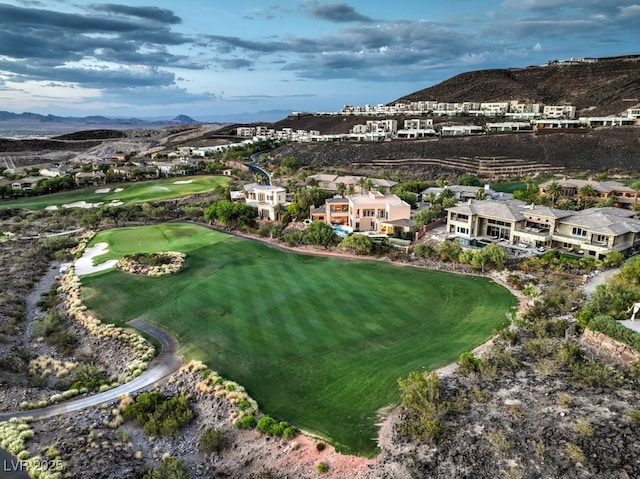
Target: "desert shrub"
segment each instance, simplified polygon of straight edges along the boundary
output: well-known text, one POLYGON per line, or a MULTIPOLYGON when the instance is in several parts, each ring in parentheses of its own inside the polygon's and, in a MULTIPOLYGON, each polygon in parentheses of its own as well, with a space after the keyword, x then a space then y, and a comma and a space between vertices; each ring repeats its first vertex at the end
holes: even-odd
POLYGON ((579 462, 584 462, 585 458, 585 455, 582 449, 578 445, 570 443, 565 444, 565 452, 568 457, 574 462, 578 463, 579 462))
POLYGON ((518 340, 518 336, 516 330, 510 327, 504 327, 495 330, 494 334, 500 341, 508 345, 512 346, 516 344, 518 340))
POLYGON ((189 472, 185 463, 176 458, 170 457, 163 460, 157 468, 147 471, 142 477, 142 479, 189 479, 189 472))
POLYGON ((403 428, 405 434, 423 438, 433 443, 439 439, 444 431, 444 419, 454 408, 452 402, 445 400, 441 395, 441 388, 440 379, 435 372, 426 372, 422 373, 414 371, 405 378, 400 378, 398 382, 401 392, 402 404, 409 410, 410 414, 403 428))
POLYGON ((584 363, 576 363, 571 366, 569 378, 574 381, 590 387, 607 387, 611 388, 621 386, 624 382, 622 374, 611 366, 606 364, 602 364, 594 361, 588 361, 584 363))
POLYGON ((479 373, 481 365, 482 360, 478 358, 471 352, 463 352, 459 357, 457 362, 458 366, 458 372, 464 376, 469 376, 470 374, 479 373))
POLYGON ((556 359, 561 363, 565 365, 571 365, 576 363, 581 358, 581 354, 579 346, 575 344, 567 343, 562 343, 560 346, 556 355, 556 359))
POLYGON ((492 429, 488 434, 487 438, 492 447, 499 453, 502 454, 506 453, 514 447, 514 443, 510 440, 508 438, 503 430, 497 429, 492 429))
POLYGON ((58 331, 51 334, 45 338, 47 343, 48 344, 55 347, 64 355, 68 355, 72 353, 77 345, 79 341, 77 337, 74 333, 67 331, 58 331))
POLYGON ((574 431, 581 436, 586 437, 592 437, 594 434, 594 428, 588 420, 584 418, 579 418, 574 422, 572 426, 574 431))
POLYGON ((631 421, 635 423, 640 423, 640 410, 636 409, 630 409, 625 412, 625 416, 631 421))
POLYGON ((506 371, 516 371, 521 363, 511 350, 493 347, 484 361, 488 366, 482 369, 485 371, 489 365, 493 365, 497 370, 506 371))
POLYGON ((40 336, 45 337, 64 328, 65 320, 56 310, 51 310, 34 322, 33 329, 33 336, 38 337, 40 336))
POLYGON ((189 404, 188 399, 184 396, 180 395, 168 398, 163 394, 159 392, 146 392, 138 394, 133 402, 123 409, 123 417, 128 420, 133 420, 135 424, 142 428, 147 434, 156 436, 167 435, 174 435, 183 427, 187 425, 194 418, 194 413, 189 404))
POLYGON ((435 248, 431 245, 426 243, 421 243, 416 245, 414 249, 414 253, 418 256, 422 258, 431 258, 435 256, 436 252, 435 248))
POLYGON ((304 234, 299 231, 294 231, 296 232, 286 233, 281 236, 281 238, 287 245, 291 247, 301 245, 304 241, 304 234))
POLYGON ((326 445, 324 442, 317 442, 316 445, 316 450, 320 452, 321 451, 323 451, 325 449, 326 445))
POLYGON ((574 401, 573 397, 569 394, 565 392, 558 392, 556 398, 556 402, 559 406, 567 409, 573 406, 574 405, 574 401))
POLYGON ((219 453, 229 445, 229 441, 223 430, 218 429, 208 428, 200 435, 199 444, 200 450, 206 454, 219 453))
POLYGON ((98 368, 92 363, 82 363, 75 368, 73 372, 73 377, 74 381, 71 385, 70 389, 80 389, 85 388, 91 391, 97 390, 104 384, 109 384, 107 376, 105 371, 98 368))
POLYGON ((323 462, 319 462, 316 467, 318 472, 320 473, 324 473, 328 471, 329 468, 327 464, 323 462))

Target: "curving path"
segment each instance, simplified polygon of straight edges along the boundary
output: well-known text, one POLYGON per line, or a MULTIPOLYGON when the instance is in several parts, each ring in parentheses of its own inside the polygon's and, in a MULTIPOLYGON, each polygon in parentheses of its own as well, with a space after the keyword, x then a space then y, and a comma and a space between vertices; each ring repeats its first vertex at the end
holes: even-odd
POLYGON ((165 329, 138 319, 126 323, 152 336, 162 344, 162 351, 150 362, 148 367, 142 374, 131 381, 109 390, 82 398, 38 409, 32 409, 23 411, 4 413, 0 414, 0 422, 8 420, 13 417, 20 418, 29 417, 35 419, 41 419, 71 412, 113 401, 121 395, 134 392, 155 384, 179 369, 182 364, 182 360, 176 353, 178 343, 175 337, 165 329))

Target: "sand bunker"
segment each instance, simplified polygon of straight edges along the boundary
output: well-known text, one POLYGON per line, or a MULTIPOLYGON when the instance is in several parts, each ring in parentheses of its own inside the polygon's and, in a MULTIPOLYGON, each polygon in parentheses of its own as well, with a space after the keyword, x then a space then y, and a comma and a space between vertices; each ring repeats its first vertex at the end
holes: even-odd
POLYGON ((174 181, 173 184, 189 184, 193 182, 192 178, 191 180, 182 180, 174 181))
POLYGON ((107 205, 110 206, 122 206, 124 203, 122 201, 118 200, 113 200, 107 205))
POLYGON ((167 192, 171 191, 170 188, 165 187, 161 186, 154 186, 149 189, 156 191, 167 191, 167 192))
POLYGON ((108 244, 104 242, 98 243, 91 247, 85 249, 83 255, 75 261, 75 271, 78 276, 114 268, 118 260, 109 260, 97 265, 93 265, 93 258, 108 252, 108 244))
POLYGON ((102 202, 94 203, 90 203, 83 200, 84 201, 73 202, 75 203, 63 204, 62 207, 65 208, 89 208, 98 207, 102 205, 102 202))
POLYGON ((117 193, 123 191, 123 188, 116 188, 112 191, 115 193, 117 193))
POLYGON ((50 205, 45 207, 45 211, 54 211, 58 210, 58 206, 54 205, 50 205))
POLYGON ((105 193, 109 193, 110 189, 111 188, 103 188, 95 190, 95 193, 99 193, 100 194, 105 193))

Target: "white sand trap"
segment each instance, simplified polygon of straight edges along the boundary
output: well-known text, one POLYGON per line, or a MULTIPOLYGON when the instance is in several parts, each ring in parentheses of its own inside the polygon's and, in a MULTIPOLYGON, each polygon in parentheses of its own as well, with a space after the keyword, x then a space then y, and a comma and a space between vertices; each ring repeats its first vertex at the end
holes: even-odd
POLYGON ((86 248, 82 256, 75 261, 75 271, 78 276, 88 274, 113 268, 117 262, 117 260, 109 260, 97 265, 93 265, 93 258, 108 252, 108 245, 105 241, 101 243, 98 243, 91 247, 86 248))
POLYGON ((173 184, 181 185, 182 184, 189 184, 193 182, 193 179, 189 180, 182 180, 174 181, 173 184))
POLYGON ((73 202, 75 203, 63 204, 62 207, 65 208, 90 208, 94 207, 94 203, 89 203, 83 200, 84 201, 73 202))
POLYGON ((116 188, 112 191, 115 193, 117 193, 123 191, 123 188, 116 188))
POLYGON ((107 204, 110 206, 122 206, 124 203, 122 201, 118 200, 112 200, 111 203, 107 204))
POLYGON ((154 186, 150 189, 152 190, 159 191, 171 191, 170 188, 165 187, 161 186, 154 186))
POLYGON ((111 188, 103 188, 95 190, 95 193, 101 194, 104 193, 109 193, 110 189, 111 188))
POLYGON ((58 206, 54 205, 48 205, 50 206, 46 206, 45 209, 47 211, 54 211, 58 210, 58 206))

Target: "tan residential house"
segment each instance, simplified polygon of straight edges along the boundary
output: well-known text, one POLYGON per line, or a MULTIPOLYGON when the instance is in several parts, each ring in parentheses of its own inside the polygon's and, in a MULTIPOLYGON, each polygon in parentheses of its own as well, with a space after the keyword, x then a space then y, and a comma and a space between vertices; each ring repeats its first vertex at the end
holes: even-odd
POLYGON ((323 221, 329 224, 347 226, 354 231, 370 231, 382 234, 392 234, 397 231, 407 232, 415 229, 411 220, 411 206, 393 194, 384 194, 377 191, 370 191, 365 193, 352 195, 342 198, 333 198, 326 200, 325 204, 310 213, 313 220, 323 221))
POLYGON ((579 199, 581 190, 586 186, 591 188, 594 194, 591 198, 597 202, 611 197, 615 198, 616 206, 627 208, 632 204, 637 203, 640 199, 640 193, 627 186, 622 183, 615 181, 601 181, 574 179, 564 178, 560 180, 552 180, 542 183, 538 186, 539 194, 549 196, 549 187, 555 182, 560 188, 560 194, 556 200, 568 199, 576 201, 579 199))

